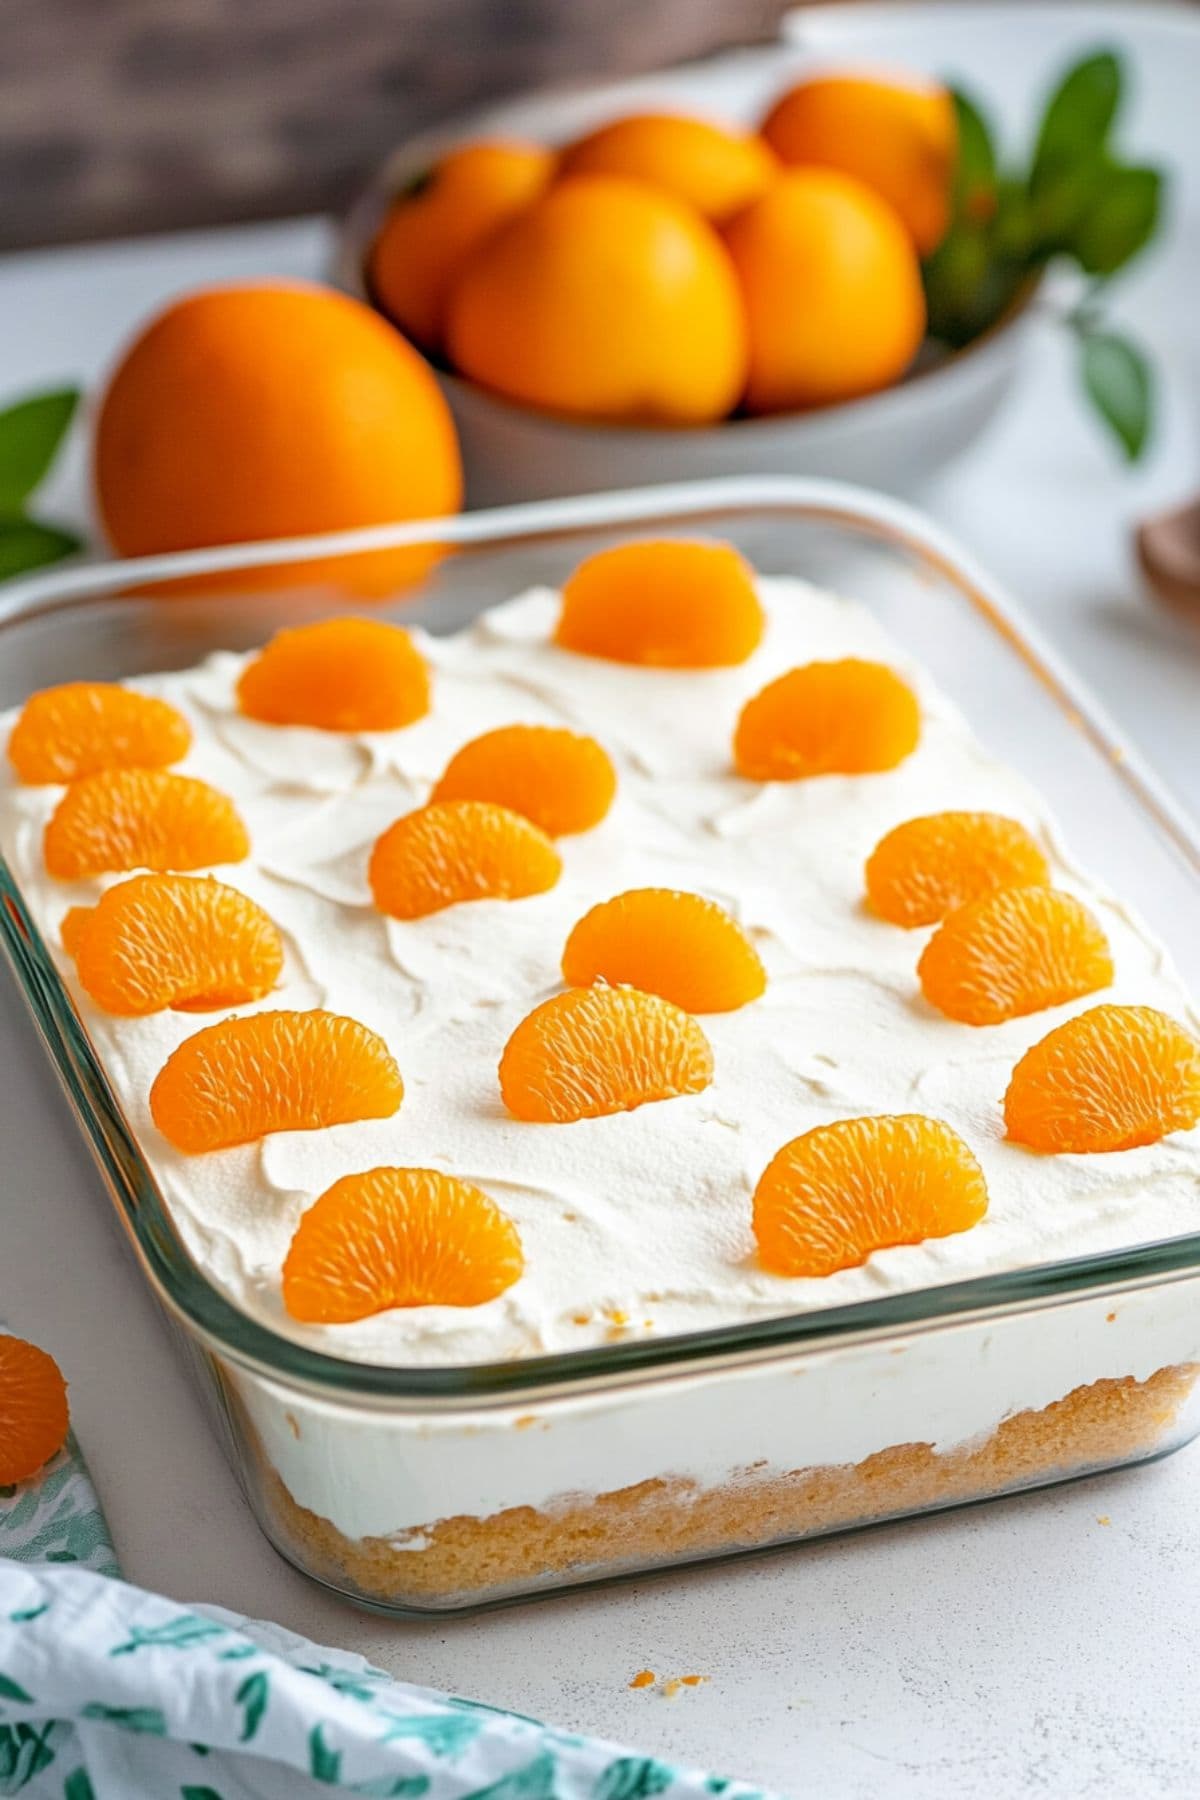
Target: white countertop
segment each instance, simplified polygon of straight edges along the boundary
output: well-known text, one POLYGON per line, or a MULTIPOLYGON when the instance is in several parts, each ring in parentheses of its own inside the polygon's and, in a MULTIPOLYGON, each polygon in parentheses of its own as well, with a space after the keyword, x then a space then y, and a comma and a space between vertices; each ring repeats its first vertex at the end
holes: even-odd
MULTIPOLYGON (((472 1620, 404 1627, 356 1613, 292 1573, 261 1540, 149 1301, 15 991, 0 980, 0 1138, 5 1152, 0 1317, 53 1350, 70 1376, 73 1413, 130 1579, 185 1600, 210 1600, 358 1650, 395 1673, 820 1800, 999 1800, 1026 1794, 1195 1799, 1200 1761, 1200 1517, 1195 1498, 1200 1448, 1147 1468, 731 1565, 657 1579, 472 1620), (672 1701, 625 1685, 639 1668, 712 1677, 672 1701)), ((1127 556, 1127 521, 1200 483, 1196 438, 1200 345, 1184 324, 1200 283, 1195 245, 1160 258, 1129 284, 1126 311, 1143 336, 1162 348, 1174 391, 1159 445, 1143 472, 1123 473, 1071 395, 1064 345, 1047 338, 994 434, 925 503, 1019 594, 1179 794, 1195 803, 1200 790, 1200 641, 1161 619, 1138 594, 1127 556)), ((160 299, 200 279, 318 272, 326 250, 323 225, 306 221, 0 260, 0 399, 57 379, 94 380, 119 341, 160 299)), ((79 462, 69 459, 54 488, 66 508, 77 505, 79 462)))

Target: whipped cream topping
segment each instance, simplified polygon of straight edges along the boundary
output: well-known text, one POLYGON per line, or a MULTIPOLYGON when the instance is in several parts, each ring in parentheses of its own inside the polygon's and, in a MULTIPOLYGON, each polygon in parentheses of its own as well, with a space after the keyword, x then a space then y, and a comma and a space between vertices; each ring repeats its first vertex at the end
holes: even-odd
POLYGON ((1037 793, 980 747, 959 714, 860 607, 795 580, 760 581, 768 627, 758 652, 741 668, 700 672, 641 669, 575 656, 551 642, 558 596, 540 589, 497 607, 455 637, 416 636, 433 669, 432 713, 401 732, 344 737, 242 719, 233 696, 242 657, 219 652, 193 670, 131 683, 168 699, 189 717, 196 738, 180 768, 233 797, 251 831, 252 859, 214 872, 266 907, 286 938, 284 980, 256 1009, 323 1007, 358 1018, 385 1038, 405 1077, 405 1103, 394 1118, 270 1137, 237 1149, 186 1157, 163 1140, 148 1115, 148 1088, 172 1049, 219 1014, 112 1019, 89 1002, 60 943, 63 914, 121 878, 64 885, 45 875, 40 835, 62 789, 20 787, 9 768, 0 778, 0 847, 51 949, 191 1255, 237 1306, 284 1334, 333 1354, 387 1364, 456 1364, 508 1359, 839 1304, 1200 1229, 1200 1129, 1145 1148, 1101 1156, 1040 1156, 1004 1141, 1000 1102, 1015 1060, 1058 1022, 1100 1000, 1156 1005, 1197 1027, 1197 1017, 1163 949, 1117 900, 1072 865, 1037 793), (518 1123, 502 1108, 495 1069, 511 1029, 560 985, 559 956, 570 927, 595 902, 633 886, 690 888, 723 904, 751 934, 769 973, 765 997, 739 1012, 701 1019, 715 1052, 715 1080, 705 1092, 570 1126, 518 1123), (995 1027, 974 1029, 942 1018, 921 997, 914 969, 928 935, 876 920, 863 905, 863 863, 880 836, 904 818, 945 808, 990 808, 1024 820, 1044 844, 1056 882, 1091 905, 1112 943, 1117 979, 1104 994, 995 1027), (412 922, 389 921, 373 910, 365 876, 371 843, 398 815, 422 803, 455 749, 487 728, 520 722, 564 725, 596 736, 616 762, 620 788, 611 814, 594 832, 560 840, 564 874, 552 892, 516 902, 476 901, 412 922), (433 1166, 478 1184, 517 1222, 527 1259, 524 1276, 499 1299, 475 1308, 398 1309, 343 1327, 300 1326, 282 1308, 279 1271, 300 1214, 338 1176, 384 1164, 433 1166), (772 1154, 793 1135, 835 1118, 903 1110, 942 1117, 971 1144, 988 1177, 990 1211, 971 1232, 881 1252, 824 1280, 778 1278, 757 1267, 750 1224, 752 1188, 772 1154), (760 785, 733 773, 729 743, 742 702, 794 664, 851 655, 886 660, 916 687, 923 713, 921 746, 896 771, 760 785))

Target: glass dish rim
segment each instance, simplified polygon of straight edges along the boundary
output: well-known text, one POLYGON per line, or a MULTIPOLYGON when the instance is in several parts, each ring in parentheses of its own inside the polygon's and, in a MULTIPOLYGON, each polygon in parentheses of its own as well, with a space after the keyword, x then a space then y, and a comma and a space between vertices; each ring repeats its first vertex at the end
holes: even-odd
MULTIPOLYGON (((264 1378, 335 1401, 436 1410, 502 1405, 689 1373, 829 1349, 837 1345, 944 1327, 962 1319, 1038 1309, 1074 1299, 1188 1278, 1200 1272, 1200 1233, 852 1303, 693 1332, 501 1362, 422 1367, 359 1362, 300 1344, 241 1312, 197 1267, 183 1245, 145 1159, 75 1013, 69 994, 4 862, 0 857, 0 942, 152 1290, 170 1315, 211 1351, 264 1378)), ((884 542, 938 574, 1002 636, 1108 766, 1151 825, 1200 880, 1200 833, 1004 589, 947 533, 907 503, 848 484, 812 478, 737 476, 578 496, 359 530, 90 564, 9 582, 0 596, 0 631, 150 582, 428 542, 477 549, 619 526, 675 526, 689 518, 757 514, 829 524, 884 542)))

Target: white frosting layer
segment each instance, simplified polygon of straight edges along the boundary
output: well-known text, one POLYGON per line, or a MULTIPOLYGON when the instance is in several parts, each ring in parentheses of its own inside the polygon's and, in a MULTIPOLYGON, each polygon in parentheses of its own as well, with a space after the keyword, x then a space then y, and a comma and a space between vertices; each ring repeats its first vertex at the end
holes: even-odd
POLYGON ((236 1304, 281 1332, 335 1354, 389 1364, 459 1364, 578 1348, 619 1336, 658 1335, 836 1304, 1200 1229, 1200 1131, 1110 1156, 1041 1158, 1003 1141, 999 1102, 1016 1058, 1055 1024, 1099 998, 1155 1005, 1197 1022, 1162 949, 1120 905, 1066 862, 1039 797, 978 745, 955 710, 860 608, 792 581, 762 581, 769 626, 760 651, 742 668, 701 673, 635 669, 572 656, 549 642, 557 598, 541 590, 498 608, 458 637, 420 639, 435 673, 431 716, 398 733, 347 738, 244 721, 231 701, 240 658, 220 653, 195 670, 136 684, 168 698, 190 717, 196 741, 182 768, 231 794, 248 822, 252 860, 216 873, 261 901, 286 935, 285 981, 262 1007, 323 1007, 358 1018, 384 1035, 405 1076, 406 1100, 394 1119, 268 1138, 261 1144, 198 1157, 181 1156, 153 1128, 145 1096, 168 1053, 207 1020, 173 1012, 142 1020, 109 1019, 80 990, 58 934, 68 906, 94 900, 102 884, 52 882, 43 871, 40 833, 62 790, 20 787, 6 771, 0 791, 0 846, 59 963, 191 1253, 236 1304), (705 1093, 569 1126, 516 1123, 500 1105, 495 1066, 512 1027, 559 985, 558 959, 569 928, 596 900, 642 884, 694 889, 726 905, 753 936, 769 972, 767 995, 748 1009, 702 1020, 715 1051, 716 1077, 705 1093), (1118 972, 1112 990, 1074 1005, 981 1031, 944 1020, 922 1001, 913 972, 926 936, 877 921, 862 905, 862 862, 883 832, 910 816, 946 807, 999 809, 1031 824, 1051 856, 1055 880, 1090 903, 1108 932, 1118 972), (563 840, 564 876, 552 892, 525 901, 469 903, 412 923, 383 920, 371 907, 365 873, 369 845, 389 822, 423 800, 455 748, 489 727, 514 722, 562 723, 595 735, 614 757, 621 786, 611 815, 594 833, 563 840), (527 1272, 502 1298, 476 1309, 418 1308, 333 1328, 297 1326, 280 1305, 280 1267, 299 1216, 338 1175, 387 1163, 436 1166, 479 1184, 518 1222, 527 1272), (977 1151, 990 1187, 989 1215, 972 1232, 886 1252, 824 1281, 778 1279, 755 1266, 749 1198, 764 1165, 787 1138, 834 1117, 919 1110, 948 1120, 977 1151), (923 708, 923 742, 890 774, 758 786, 731 772, 729 743, 740 704, 772 677, 797 663, 852 654, 886 659, 915 683, 923 708))

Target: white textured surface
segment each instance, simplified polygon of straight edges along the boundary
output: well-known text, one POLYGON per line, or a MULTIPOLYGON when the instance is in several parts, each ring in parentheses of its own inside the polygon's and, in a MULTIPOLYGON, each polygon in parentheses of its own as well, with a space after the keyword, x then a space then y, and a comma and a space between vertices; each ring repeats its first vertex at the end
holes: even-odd
MULTIPOLYGON (((818 1800, 1021 1800, 1028 1795, 1115 1800, 1195 1800, 1200 1752, 1200 1505, 1200 1447, 1150 1468, 735 1565, 567 1599, 480 1620, 401 1628, 358 1615, 312 1588, 266 1553, 122 1244, 110 1228, 96 1179, 10 982, 0 982, 0 1140, 4 1153, 0 1314, 52 1346, 71 1372, 74 1411, 130 1578, 174 1595, 222 1603, 358 1649, 396 1673, 716 1766, 818 1800), (707 1673, 713 1680, 671 1702, 624 1685, 644 1665, 664 1674, 707 1673)), ((929 500, 930 509, 1008 580, 1185 800, 1200 797, 1200 644, 1161 620, 1138 595, 1127 552, 1128 521, 1200 482, 1195 441, 1199 343, 1188 320, 1200 279, 1200 245, 1193 230, 1127 284, 1120 310, 1157 349, 1174 391, 1159 449, 1135 477, 1122 474, 1077 408, 1061 343, 1046 339, 1000 427, 929 500)), ((58 377, 94 376, 121 336, 160 298, 200 278, 316 271, 324 249, 321 227, 306 223, 0 261, 0 396, 58 377)))

